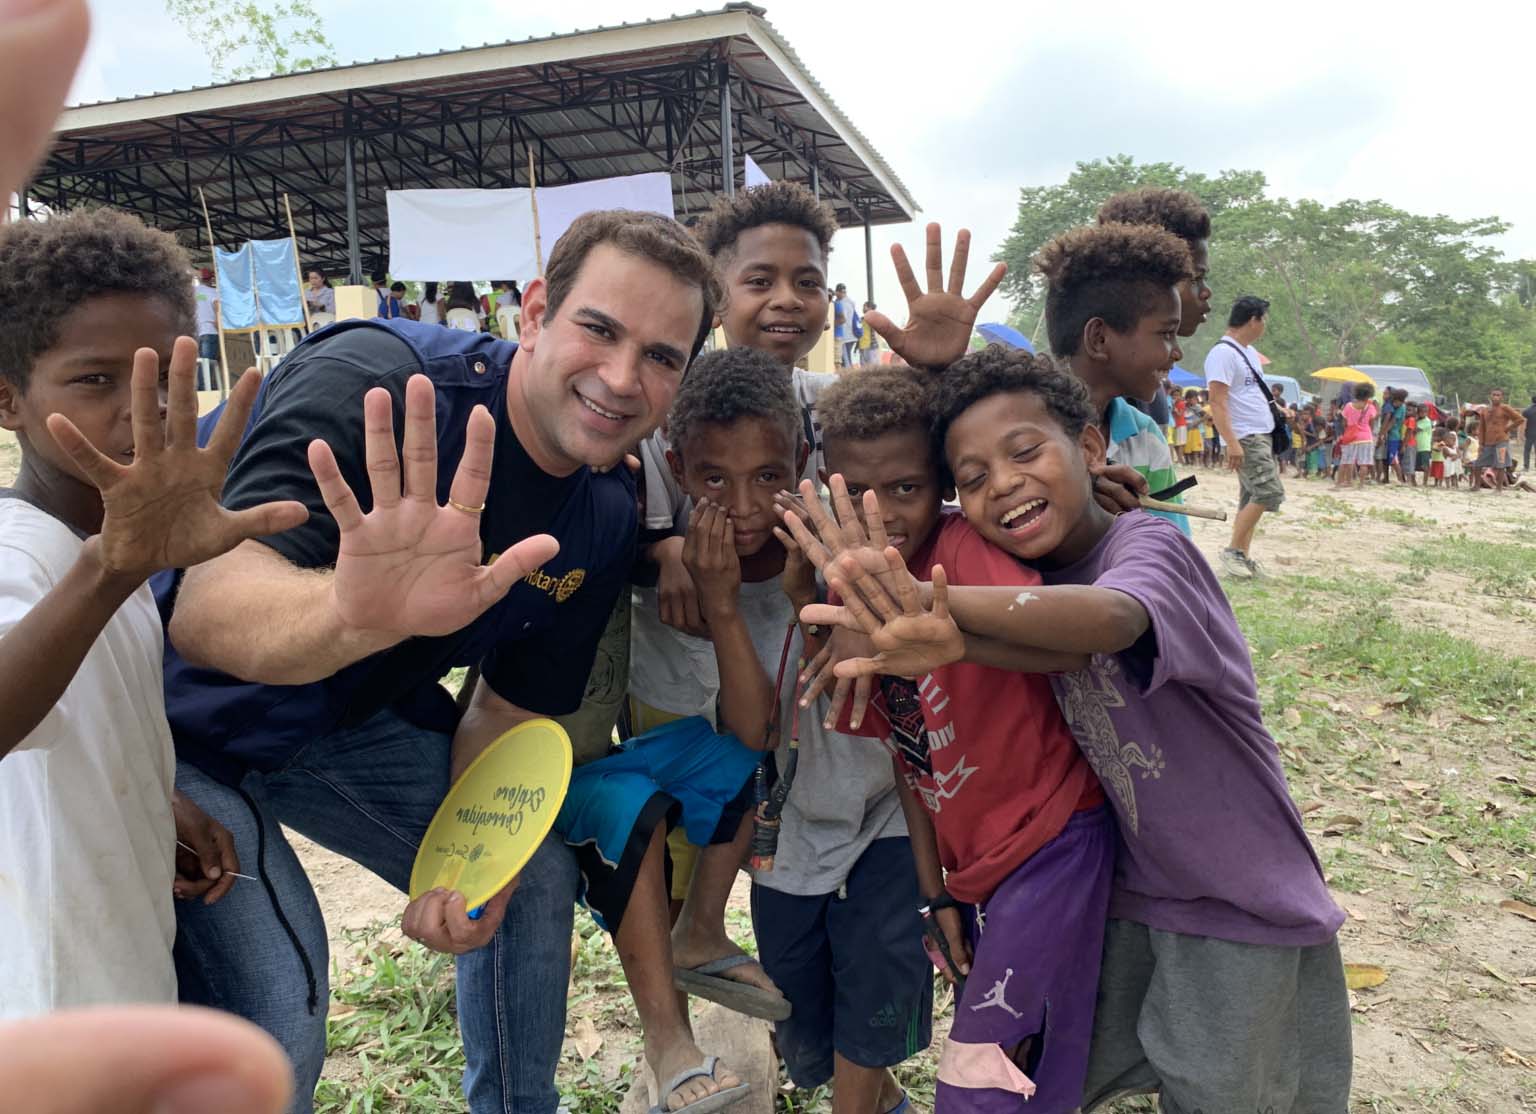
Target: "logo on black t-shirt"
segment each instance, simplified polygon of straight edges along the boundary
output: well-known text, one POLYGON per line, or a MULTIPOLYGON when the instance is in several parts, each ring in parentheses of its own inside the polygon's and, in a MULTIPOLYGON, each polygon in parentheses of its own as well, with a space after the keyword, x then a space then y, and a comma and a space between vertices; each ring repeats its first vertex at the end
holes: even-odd
POLYGON ((573 569, 558 578, 546 573, 540 568, 529 573, 523 578, 526 583, 554 597, 557 603, 563 603, 576 593, 583 583, 586 575, 586 569, 573 569))

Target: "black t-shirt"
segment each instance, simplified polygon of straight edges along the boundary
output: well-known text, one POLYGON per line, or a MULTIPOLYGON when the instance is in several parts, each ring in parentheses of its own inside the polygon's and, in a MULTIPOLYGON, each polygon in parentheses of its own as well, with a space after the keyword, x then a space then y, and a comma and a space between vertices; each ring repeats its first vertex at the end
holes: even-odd
POLYGON ((167 645, 167 708, 179 748, 190 758, 218 755, 201 764, 216 774, 229 770, 226 758, 269 769, 319 733, 359 723, 388 706, 422 726, 451 730, 453 709, 438 681, 452 667, 480 664, 484 679, 499 696, 530 711, 556 716, 579 706, 601 633, 632 562, 637 519, 633 482, 626 468, 599 475, 585 468, 567 477, 552 477, 535 465, 516 438, 506 413, 507 375, 515 345, 477 334, 399 320, 349 323, 303 343, 264 385, 255 416, 230 467, 222 501, 238 510, 269 500, 295 499, 307 504, 311 519, 296 530, 262 540, 300 568, 325 568, 334 564, 340 537, 307 464, 307 445, 317 437, 327 441, 365 513, 373 506, 365 465, 362 402, 365 392, 380 385, 393 395, 397 446, 403 433, 405 381, 419 370, 433 380, 436 390, 439 501, 445 501, 463 448, 465 426, 474 404, 483 404, 498 421, 491 484, 480 524, 487 559, 536 532, 554 534, 562 551, 469 626, 448 636, 413 639, 344 669, 324 682, 300 686, 251 685, 216 672, 192 669, 167 645))
POLYGON ((1536 401, 1521 413, 1526 422, 1523 435, 1525 440, 1536 440, 1536 401))

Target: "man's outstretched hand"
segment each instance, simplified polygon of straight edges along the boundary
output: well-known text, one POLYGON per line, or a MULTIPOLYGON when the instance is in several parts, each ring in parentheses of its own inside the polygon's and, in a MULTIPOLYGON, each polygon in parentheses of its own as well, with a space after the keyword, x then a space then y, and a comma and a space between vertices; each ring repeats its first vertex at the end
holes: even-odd
POLYGON ((967 352, 978 313, 1006 274, 1006 264, 998 263, 970 297, 963 296, 963 288, 970 246, 970 231, 962 229, 957 235, 946 289, 944 284, 941 229, 938 223, 929 223, 926 230, 926 293, 919 285, 903 248, 898 244, 892 246, 891 253, 900 285, 908 303, 908 323, 898 329, 888 316, 875 310, 864 317, 895 354, 912 367, 937 369, 946 367, 967 352))
POLYGON ((496 423, 484 406, 476 406, 468 420, 464 450, 444 506, 436 501, 437 455, 434 388, 428 377, 417 374, 406 384, 405 429, 401 453, 396 452, 391 397, 385 388, 372 388, 364 398, 365 456, 373 500, 372 510, 365 515, 325 441, 315 440, 309 445, 309 462, 327 506, 339 526, 340 541, 332 588, 340 619, 355 629, 383 632, 400 637, 445 635, 460 630, 501 599, 520 579, 555 556, 559 543, 550 535, 536 535, 514 544, 491 564, 483 565, 480 520, 489 487, 496 423))
POLYGON ((126 462, 109 457, 91 443, 65 415, 54 413, 46 421, 50 434, 100 492, 104 510, 102 528, 94 541, 107 574, 135 583, 162 569, 192 567, 226 552, 244 540, 274 534, 303 523, 308 510, 297 501, 272 502, 238 512, 225 509, 219 501, 229 463, 241 439, 260 384, 260 375, 252 370, 239 379, 206 449, 197 446, 196 344, 184 336, 175 342, 169 368, 168 402, 162 422, 158 355, 148 347, 135 352, 131 381, 132 457, 126 462))

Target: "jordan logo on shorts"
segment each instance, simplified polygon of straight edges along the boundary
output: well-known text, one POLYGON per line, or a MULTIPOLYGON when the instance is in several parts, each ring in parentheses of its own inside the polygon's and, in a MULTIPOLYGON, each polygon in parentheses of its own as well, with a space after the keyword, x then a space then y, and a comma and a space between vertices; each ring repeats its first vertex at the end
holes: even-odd
POLYGON ((973 1012, 989 1007, 996 1007, 1002 1009, 1016 1019, 1021 1019, 1023 1015, 1007 1004, 1005 996, 1006 987, 1014 972, 1012 968, 1007 968, 1004 979, 994 983, 992 989, 987 992, 982 1001, 970 1007, 973 1012))

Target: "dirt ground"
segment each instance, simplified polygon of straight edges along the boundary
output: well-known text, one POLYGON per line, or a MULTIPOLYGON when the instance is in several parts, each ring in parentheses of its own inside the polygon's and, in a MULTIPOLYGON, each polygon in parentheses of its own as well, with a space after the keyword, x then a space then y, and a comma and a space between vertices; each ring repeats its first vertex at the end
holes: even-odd
MULTIPOLYGON (((1274 574, 1267 587, 1235 585, 1229 590, 1254 649, 1268 720, 1286 758, 1292 786, 1337 897, 1350 916, 1341 934, 1346 961, 1379 969, 1385 982, 1352 992, 1355 1046, 1354 1112, 1462 1111, 1479 1114, 1536 1108, 1536 740, 1536 515, 1536 496, 1387 488, 1339 491, 1324 483, 1288 478, 1285 513, 1265 517, 1253 552, 1274 574), (1323 647, 1285 643, 1286 614, 1310 624, 1383 600, 1389 590, 1396 598, 1383 605, 1419 639, 1451 634, 1495 655, 1477 660, 1507 669, 1513 691, 1501 711, 1458 701, 1426 677, 1427 697, 1388 691, 1399 681, 1376 683, 1363 648, 1358 682, 1350 665, 1314 668, 1308 654, 1323 647), (1490 573, 1479 562, 1485 549, 1510 562, 1511 572, 1490 573), (1274 629, 1248 620, 1278 606, 1282 619, 1274 629)), ((584 919, 561 1075, 571 1104, 580 1111, 614 1109, 639 1051, 639 1037, 609 946, 584 919)), ((399 918, 402 897, 359 867, 295 836, 325 911, 340 983, 360 956, 343 934, 399 918)), ((1236 483, 1226 473, 1203 472, 1189 502, 1236 511, 1236 483)), ((325 1075, 347 1089, 366 1067, 352 1052, 336 1051, 325 1075)), ((1195 540, 1213 561, 1228 535, 1224 524, 1196 520, 1195 540)), ((829 1110, 824 1094, 780 1094, 780 1111, 829 1110)), ((738 937, 746 933, 745 885, 739 883, 731 920, 738 937)), ((926 1107, 917 1075, 932 1068, 932 1051, 902 1079, 926 1107)), ((14 474, 14 445, 0 440, 0 484, 14 474)), ((394 928, 382 927, 383 945, 396 955, 405 951, 394 928)), ((385 1095, 377 1109, 453 1109, 452 1105, 396 1105, 385 1095)))

